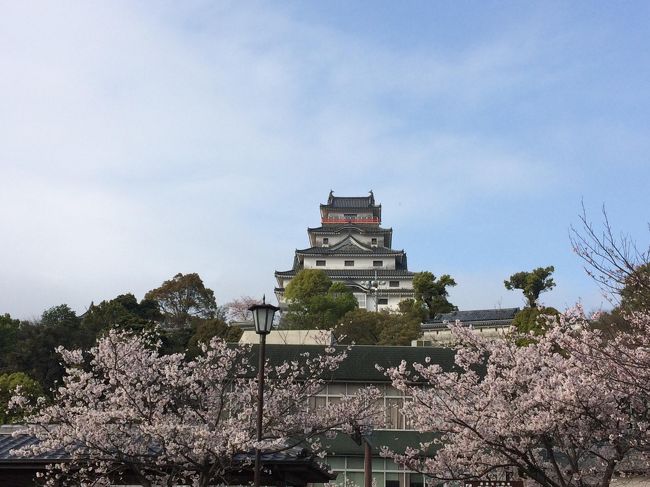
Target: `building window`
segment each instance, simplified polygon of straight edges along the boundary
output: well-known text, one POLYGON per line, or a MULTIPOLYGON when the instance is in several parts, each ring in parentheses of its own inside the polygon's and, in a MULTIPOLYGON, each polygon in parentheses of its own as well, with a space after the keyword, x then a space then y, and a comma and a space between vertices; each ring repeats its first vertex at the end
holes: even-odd
POLYGON ((389 281, 389 287, 396 288, 400 287, 399 286, 399 281, 389 281))
POLYGON ((357 218, 357 214, 344 214, 344 218, 348 220, 355 219, 357 218))
POLYGON ((371 244, 373 245, 377 245, 377 238, 372 238, 371 240, 371 244))
POLYGON ((323 245, 325 245, 329 244, 329 238, 325 237, 323 239, 323 245))
POLYGON ((381 260, 376 260, 374 261, 373 262, 373 267, 382 267, 383 265, 383 261, 381 260))
POLYGON ((354 260, 345 260, 344 265, 348 267, 354 266, 354 260))
POLYGON ((324 260, 316 260, 316 266, 324 266, 326 265, 326 261, 324 260))
POLYGON ((381 305, 388 305, 388 299, 386 298, 379 298, 378 300, 378 304, 381 305))

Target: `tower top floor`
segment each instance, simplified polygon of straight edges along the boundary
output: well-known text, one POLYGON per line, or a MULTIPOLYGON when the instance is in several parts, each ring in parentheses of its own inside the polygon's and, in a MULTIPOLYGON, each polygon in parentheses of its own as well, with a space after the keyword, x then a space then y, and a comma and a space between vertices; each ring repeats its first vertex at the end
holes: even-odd
POLYGON ((373 225, 377 226, 381 224, 381 205, 376 205, 373 192, 371 190, 368 196, 360 197, 335 197, 333 191, 330 191, 327 203, 320 205, 321 219, 321 223, 324 225, 336 224, 373 225))

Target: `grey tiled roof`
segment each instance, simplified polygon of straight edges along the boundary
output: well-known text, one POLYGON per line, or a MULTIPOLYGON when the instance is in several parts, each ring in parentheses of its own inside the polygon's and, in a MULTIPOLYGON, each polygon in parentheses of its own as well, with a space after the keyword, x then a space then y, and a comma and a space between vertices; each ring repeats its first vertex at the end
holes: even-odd
MULTIPOLYGON (((361 278, 373 278, 376 272, 379 279, 394 277, 399 277, 412 278, 415 273, 406 270, 394 269, 396 270, 379 268, 375 269, 360 269, 356 270, 352 269, 322 269, 329 278, 342 279, 348 278, 352 279, 361 278)), ((275 274, 278 277, 293 277, 302 269, 294 269, 286 271, 276 271, 275 274)))
POLYGON ((28 457, 21 457, 13 455, 9 452, 16 449, 35 445, 39 442, 34 436, 28 435, 21 435, 13 436, 10 434, 0 434, 0 464, 7 463, 48 463, 58 461, 66 460, 71 457, 64 449, 60 449, 45 453, 28 457))
POLYGON ((384 228, 377 225, 364 224, 362 225, 356 225, 352 223, 338 224, 323 224, 319 227, 308 228, 308 233, 324 233, 328 234, 335 233, 345 230, 356 230, 363 234, 379 234, 392 233, 392 228, 384 228))
MULTIPOLYGON (((71 456, 63 449, 59 449, 39 455, 27 456, 19 456, 10 454, 12 450, 28 446, 38 445, 39 441, 35 436, 24 434, 13 436, 9 434, 0 433, 0 468, 4 465, 15 464, 36 463, 40 464, 55 463, 63 463, 71 460, 71 456)), ((317 469, 321 469, 314 456, 307 449, 300 447, 294 447, 289 449, 277 452, 262 452, 262 461, 266 463, 277 463, 290 462, 294 464, 298 462, 309 464, 313 463, 312 468, 317 469)), ((233 460, 236 462, 248 462, 254 457, 254 453, 241 453, 234 455, 233 460)), ((322 473, 326 473, 325 468, 322 473)))
POLYGON ((394 250, 389 248, 383 247, 361 248, 353 244, 347 244, 339 247, 335 246, 331 247, 313 247, 296 251, 297 254, 316 255, 397 255, 405 254, 403 250, 394 250))
POLYGON ((520 310, 519 308, 504 308, 502 309, 482 309, 476 310, 454 311, 449 313, 439 314, 432 320, 433 322, 440 321, 483 321, 494 320, 513 319, 514 317, 520 310))
POLYGON ((458 321, 464 324, 470 324, 478 326, 509 326, 515 315, 521 310, 518 308, 505 308, 503 309, 488 309, 476 310, 454 311, 449 313, 439 314, 432 319, 425 321, 422 326, 423 330, 447 327, 447 323, 452 323, 458 321))
MULTIPOLYGON (((388 294, 389 295, 393 294, 402 295, 414 296, 414 290, 410 288, 392 288, 380 288, 379 295, 380 298, 388 294)), ((279 287, 275 287, 274 290, 275 293, 284 293, 286 288, 279 287)), ((242 322, 236 322, 235 325, 242 326, 238 323, 244 323, 242 322)), ((353 292, 356 292, 353 288, 353 292)), ((253 325, 251 324, 251 330, 253 325)))
POLYGON ((366 208, 374 206, 374 202, 372 196, 356 197, 338 197, 334 196, 329 199, 328 204, 322 205, 320 207, 339 208, 366 208))

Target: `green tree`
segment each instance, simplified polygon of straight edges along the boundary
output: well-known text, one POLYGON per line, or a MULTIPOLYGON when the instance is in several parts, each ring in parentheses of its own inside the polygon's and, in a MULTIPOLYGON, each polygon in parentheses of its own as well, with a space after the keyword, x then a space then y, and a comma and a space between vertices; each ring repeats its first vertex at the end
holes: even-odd
POLYGON ((433 317, 438 314, 443 313, 447 313, 458 309, 457 307, 448 301, 448 288, 456 285, 455 280, 449 275, 445 274, 438 278, 429 271, 421 272, 415 274, 413 280, 413 286, 415 293, 415 300, 425 305, 428 311, 429 316, 433 317))
POLYGON ((625 279, 623 287, 620 292, 621 299, 620 308, 625 311, 645 311, 650 310, 650 263, 646 263, 636 267, 625 279))
POLYGON ((240 327, 228 325, 224 320, 218 319, 212 319, 208 320, 202 320, 196 324, 194 334, 189 338, 188 347, 189 354, 193 356, 199 354, 199 344, 202 343, 206 344, 215 336, 220 338, 228 342, 238 342, 243 332, 240 327))
POLYGON ((37 398, 43 396, 43 389, 39 383, 27 375, 21 372, 15 372, 7 374, 0 374, 0 424, 5 424, 19 422, 22 420, 22 414, 13 411, 8 408, 9 401, 19 387, 24 396, 30 400, 34 404, 37 398))
POLYGON ((550 275, 554 272, 554 266, 549 266, 544 268, 540 267, 529 272, 523 271, 511 275, 509 279, 504 281, 505 286, 508 290, 521 289, 527 301, 527 306, 533 308, 537 306, 537 301, 541 293, 550 290, 555 287, 555 283, 550 275))
POLYGON ((34 323, 25 322, 21 323, 16 336, 16 345, 13 351, 7 357, 7 370, 19 372, 24 372, 39 382, 48 391, 62 378, 63 370, 54 348, 60 345, 65 345, 71 348, 78 348, 87 347, 94 342, 94 337, 89 338, 82 328, 80 319, 67 305, 63 304, 44 311, 40 320, 34 323))
POLYGON ((302 269, 287 286, 285 294, 288 304, 287 312, 283 314, 281 326, 288 329, 329 329, 337 325, 340 319, 348 312, 358 307, 356 299, 351 291, 343 283, 333 283, 323 271, 315 269, 302 269))
POLYGON ((421 323, 426 319, 427 315, 427 309, 424 303, 414 300, 416 299, 409 298, 403 300, 399 302, 398 307, 400 313, 404 315, 408 316, 417 321, 421 323))
POLYGON ((178 328, 191 325, 191 318, 211 319, 217 317, 219 310, 216 303, 213 290, 205 287, 199 275, 194 273, 184 275, 179 273, 171 279, 164 282, 161 286, 146 293, 145 299, 156 301, 163 316, 163 322, 166 326, 178 328))
POLYGON ((340 323, 334 330, 338 340, 341 344, 376 345, 410 345, 412 340, 417 339, 421 334, 421 314, 403 313, 392 313, 387 311, 375 312, 362 309, 354 309, 341 318, 340 323))
POLYGON ((127 293, 118 296, 111 300, 103 301, 97 305, 92 304, 83 317, 82 326, 89 337, 94 341, 101 332, 114 327, 136 331, 149 327, 156 322, 160 322, 162 316, 158 308, 158 304, 155 300, 147 299, 138 302, 133 294, 127 293))
POLYGON ((512 325, 518 333, 532 333, 537 336, 545 334, 548 326, 546 317, 556 317, 560 315, 559 311, 552 307, 545 307, 541 308, 535 307, 527 307, 518 312, 513 319, 512 325))
POLYGON ((7 370, 9 362, 8 360, 11 352, 14 350, 17 345, 18 334, 20 326, 20 320, 14 319, 13 320, 9 314, 0 315, 0 371, 7 370))
POLYGON ((375 345, 379 343, 382 331, 385 325, 387 314, 357 308, 347 313, 341 318, 340 323, 333 329, 338 342, 342 344, 375 345))
POLYGON ((326 294, 332 285, 331 280, 324 271, 317 269, 303 269, 290 281, 285 290, 285 298, 289 301, 306 301, 315 296, 326 294))

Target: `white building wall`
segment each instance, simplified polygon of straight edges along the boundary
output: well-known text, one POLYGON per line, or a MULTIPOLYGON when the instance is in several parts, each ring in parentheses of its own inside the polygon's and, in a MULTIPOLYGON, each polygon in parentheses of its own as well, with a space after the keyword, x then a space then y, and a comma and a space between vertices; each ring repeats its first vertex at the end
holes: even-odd
POLYGON ((346 239, 351 235, 357 240, 365 245, 370 246, 375 245, 379 247, 383 247, 385 243, 383 235, 372 236, 357 234, 350 234, 344 233, 337 235, 321 236, 317 236, 314 241, 316 246, 327 246, 331 247, 341 242, 346 239), (377 240, 376 244, 371 243, 373 238, 377 240), (327 244, 325 244, 323 239, 327 239, 327 244))
POLYGON ((357 219, 373 218, 373 211, 361 211, 357 210, 351 210, 347 211, 343 210, 331 210, 327 212, 326 218, 344 219, 346 215, 355 214, 357 219))
POLYGON ((343 256, 304 256, 304 268, 310 269, 313 268, 325 270, 328 269, 347 269, 351 270, 368 269, 375 269, 380 270, 384 269, 393 270, 396 268, 396 258, 391 256, 375 256, 363 257, 358 256, 354 257, 352 256, 347 257, 343 256), (316 266, 316 260, 325 260, 325 266, 316 266), (354 261, 354 266, 345 266, 345 261, 350 260, 354 261), (373 261, 381 261, 383 265, 375 267, 373 261))

